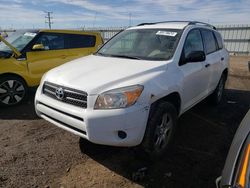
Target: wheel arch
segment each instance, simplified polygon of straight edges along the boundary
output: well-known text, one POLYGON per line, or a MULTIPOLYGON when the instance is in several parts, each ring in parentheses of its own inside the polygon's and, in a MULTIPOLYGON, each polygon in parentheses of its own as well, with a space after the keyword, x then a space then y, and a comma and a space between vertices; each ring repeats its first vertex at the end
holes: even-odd
POLYGON ((228 68, 225 68, 222 73, 222 75, 225 75, 227 80, 228 76, 228 68))
POLYGON ((168 102, 172 104, 173 104, 177 111, 177 115, 179 115, 181 111, 181 97, 179 93, 177 92, 173 92, 159 99, 153 103, 152 102, 152 106, 151 104, 152 108, 155 108, 159 103, 164 102, 168 102))
POLYGON ((26 85, 28 87, 27 83, 23 77, 15 73, 2 73, 4 74, 0 74, 0 79, 5 77, 8 76, 12 76, 17 77, 23 81, 26 85))

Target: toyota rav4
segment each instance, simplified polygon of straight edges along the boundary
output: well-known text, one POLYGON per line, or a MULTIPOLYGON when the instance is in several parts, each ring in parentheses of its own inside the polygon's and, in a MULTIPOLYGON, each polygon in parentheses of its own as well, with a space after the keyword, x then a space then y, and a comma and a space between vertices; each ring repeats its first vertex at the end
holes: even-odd
POLYGON ((160 156, 168 150, 171 145, 177 124, 177 118, 186 111, 209 95, 212 102, 217 104, 221 101, 224 87, 227 77, 229 56, 227 51, 224 47, 222 38, 214 26, 205 23, 190 21, 147 23, 129 28, 113 37, 95 54, 75 60, 51 70, 43 77, 36 93, 35 102, 36 111, 39 116, 59 127, 77 135, 93 143, 116 146, 140 146, 152 156, 160 156))

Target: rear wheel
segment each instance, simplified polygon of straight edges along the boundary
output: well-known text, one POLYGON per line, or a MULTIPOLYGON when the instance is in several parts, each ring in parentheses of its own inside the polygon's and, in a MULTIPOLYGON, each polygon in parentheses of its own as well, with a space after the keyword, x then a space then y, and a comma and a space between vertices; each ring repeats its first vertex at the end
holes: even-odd
POLYGON ((219 82, 216 88, 212 94, 211 94, 209 98, 210 98, 210 100, 213 104, 217 105, 221 102, 225 86, 226 79, 226 75, 224 73, 221 77, 219 82))
POLYGON ((0 78, 0 105, 3 106, 11 106, 19 104, 22 102, 23 102, 27 95, 27 86, 25 82, 21 79, 19 77, 13 76, 8 76, 0 78))
POLYGON ((177 124, 177 113, 176 109, 171 103, 167 102, 163 102, 158 105, 155 108, 151 113, 148 122, 144 138, 142 144, 143 149, 147 152, 152 159, 155 159, 163 156, 171 147, 173 140, 173 139, 177 124))

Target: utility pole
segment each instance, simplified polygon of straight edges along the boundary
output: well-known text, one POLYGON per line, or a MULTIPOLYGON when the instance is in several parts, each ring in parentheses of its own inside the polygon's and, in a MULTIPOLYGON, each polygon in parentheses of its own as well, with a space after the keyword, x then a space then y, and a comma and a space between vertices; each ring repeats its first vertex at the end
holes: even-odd
POLYGON ((53 25, 51 14, 53 14, 53 12, 48 11, 44 11, 46 14, 45 19, 45 23, 47 23, 49 27, 50 30, 51 28, 52 23, 53 25))

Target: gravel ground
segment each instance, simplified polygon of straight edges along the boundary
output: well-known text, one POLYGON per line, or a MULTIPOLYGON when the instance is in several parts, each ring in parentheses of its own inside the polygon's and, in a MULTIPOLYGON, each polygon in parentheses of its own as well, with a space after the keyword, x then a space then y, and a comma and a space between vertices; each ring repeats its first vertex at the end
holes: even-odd
POLYGON ((212 106, 206 101, 202 102, 181 116, 179 123, 175 146, 172 151, 162 160, 154 162, 135 152, 134 148, 119 148, 95 145, 93 144, 84 144, 78 137, 58 128, 47 122, 38 118, 35 114, 33 104, 33 95, 31 95, 28 103, 16 107, 6 108, 0 108, 0 187, 109 187, 151 187, 188 188, 210 188, 215 187, 214 181, 220 174, 223 167, 226 156, 234 134, 240 122, 250 107, 250 78, 246 63, 250 57, 231 57, 231 63, 230 75, 222 104, 216 107, 212 106), (134 178, 136 173, 141 175, 141 178, 134 178), (143 173, 138 173, 139 169, 144 169, 143 173))

